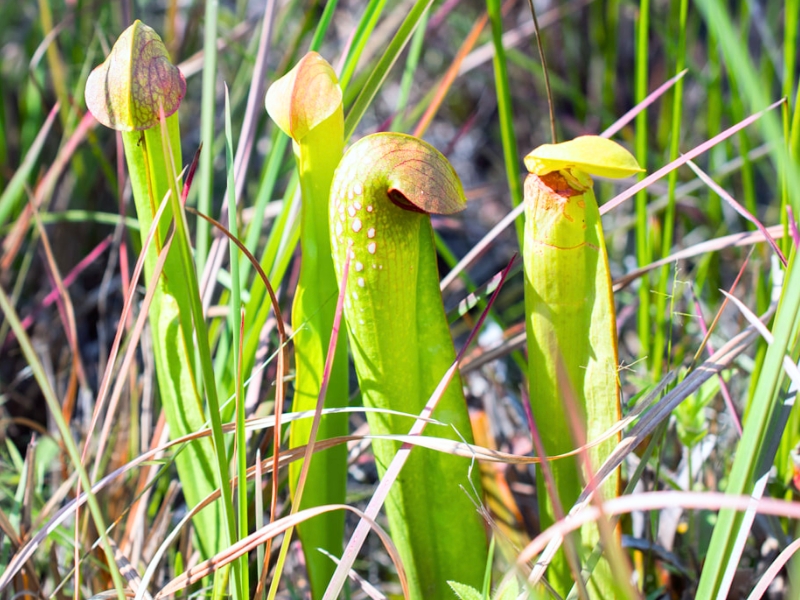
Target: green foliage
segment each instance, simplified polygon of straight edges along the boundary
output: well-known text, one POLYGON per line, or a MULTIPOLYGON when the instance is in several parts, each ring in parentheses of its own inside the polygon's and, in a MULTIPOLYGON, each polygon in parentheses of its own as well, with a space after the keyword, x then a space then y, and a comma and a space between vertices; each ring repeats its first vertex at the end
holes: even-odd
POLYGON ((448 581, 448 584, 459 599, 460 600, 484 600, 484 598, 480 591, 470 586, 453 581, 448 581))
POLYGON ((491 597, 483 594, 478 590, 470 586, 453 581, 447 581, 459 600, 514 600, 519 597, 520 589, 516 578, 511 577, 501 584, 491 597))
MULTIPOLYGON (((325 241, 308 235, 309 180, 294 152, 303 142, 289 139, 263 112, 264 94, 310 50, 329 61, 341 83, 342 132, 322 143, 330 177, 344 147, 375 131, 424 131, 427 142, 448 157, 470 200, 464 213, 425 218, 392 204, 398 215, 417 218, 430 260, 424 295, 405 282, 392 293, 439 316, 438 269, 474 254, 466 270, 448 277, 443 300, 452 323, 431 328, 447 348, 429 342, 400 344, 401 310, 382 317, 390 333, 384 383, 401 397, 404 416, 362 415, 376 391, 362 383, 353 396, 333 375, 327 397, 355 413, 320 416, 342 428, 317 434, 318 441, 371 427, 403 435, 445 368, 497 283, 492 277, 523 247, 510 231, 482 240, 522 197, 520 149, 551 142, 551 125, 562 139, 594 140, 575 157, 559 155, 568 145, 544 145, 527 162, 591 175, 601 201, 633 184, 603 182, 604 175, 637 175, 630 166, 608 171, 609 149, 594 137, 679 71, 686 75, 611 133, 652 172, 786 95, 786 104, 696 157, 697 164, 772 231, 790 266, 774 261, 768 245, 725 237, 754 229, 687 169, 677 169, 624 205, 600 209, 614 291, 607 304, 620 318, 608 335, 620 343, 613 367, 622 390, 623 438, 620 478, 627 492, 679 487, 674 462, 714 439, 712 458, 692 468, 691 491, 795 498, 793 452, 800 441, 800 407, 789 408, 784 363, 798 361, 797 269, 787 207, 800 215, 800 125, 797 48, 800 2, 595 2, 579 8, 558 3, 538 16, 541 31, 532 35, 529 3, 290 2, 286 3, 206 2, 201 9, 179 3, 57 3, 0 1, 0 595, 90 596, 129 585, 120 571, 139 573, 150 594, 166 581, 193 574, 196 555, 224 557, 233 543, 269 526, 272 491, 278 508, 288 507, 300 463, 283 460, 313 423, 309 416, 273 432, 269 416, 303 397, 315 406, 336 297, 335 276, 318 288, 309 278, 310 253, 333 254, 325 241), (275 306, 256 266, 204 220, 182 210, 180 185, 201 142, 203 148, 186 204, 221 221, 240 239, 278 294, 275 306), (764 319, 775 340, 730 346, 748 323, 718 290, 731 290, 734 295, 764 319), (555 123, 551 124, 535 34, 549 65, 555 123), (130 53, 113 50, 104 67, 91 72, 130 24, 130 53), (164 422, 171 438, 200 431, 203 437, 146 454, 165 440, 164 422), (86 83, 100 88, 86 99, 102 123, 129 130, 122 135, 98 126, 83 102, 86 83), (310 332, 315 344, 312 387, 301 366, 310 332), (221 486, 223 496, 193 518, 179 518, 221 486), (418 372, 406 364, 420 344, 429 350, 418 372), (273 480, 271 451, 276 437, 283 457, 273 480), (75 517, 77 484, 82 492, 95 485, 75 517), (252 478, 259 457, 258 483, 232 484, 231 477, 252 478), (132 271, 142 252, 144 276, 133 282, 132 271), (168 120, 164 132, 158 121, 159 98, 168 120), (721 397, 723 378, 737 417, 721 397), (642 423, 654 425, 641 438, 631 439, 642 423), (321 308, 300 307, 305 294, 321 308), (285 346, 277 322, 291 334, 285 346), (26 450, 34 431, 37 451, 26 450)), ((449 386, 445 401, 464 409, 459 383, 467 386, 477 444, 505 452, 529 455, 530 433, 520 397, 528 389, 538 429, 572 441, 564 399, 544 409, 541 372, 523 357, 523 288, 534 278, 580 288, 562 274, 515 267, 489 314, 477 348, 466 349, 460 381, 449 386)), ((729 511, 692 513, 685 506, 679 534, 665 512, 650 512, 647 530, 623 516, 617 529, 665 555, 606 544, 594 574, 588 546, 575 570, 590 586, 607 562, 619 584, 632 564, 640 596, 727 596, 759 550, 761 529, 750 534, 750 515, 729 511)), ((531 466, 483 464, 466 478, 467 458, 416 448, 397 485, 400 490, 415 461, 455 466, 408 505, 441 502, 445 481, 491 491, 484 499, 500 551, 433 596, 508 599, 523 589, 514 560, 539 530, 531 466)), ((399 445, 394 441, 357 439, 314 454, 302 506, 345 501, 361 508, 374 483, 373 446, 379 473, 399 445), (343 485, 347 456, 351 478, 331 496, 320 470, 343 485)), ((287 560, 278 579, 263 540, 257 548, 176 593, 254 596, 259 575, 297 596, 309 593, 303 562, 287 560)), ((316 597, 334 563, 315 546, 340 554, 343 532, 317 519, 298 525, 316 597), (315 523, 331 542, 308 541, 315 523)), ((388 596, 399 592, 395 572, 375 535, 353 567, 388 596)), ((480 544, 447 535, 443 550, 467 565, 466 552, 485 552, 481 517, 459 489, 480 544)), ((543 573, 573 598, 572 571, 556 561, 543 573)), ((558 344, 571 375, 593 365, 578 358, 579 343, 558 344)), ((764 520, 770 539, 796 538, 793 519, 764 520)), ((576 473, 563 500, 565 511, 584 488, 576 473)), ((593 468, 615 444, 615 435, 591 450, 593 468)), ((582 434, 597 438, 608 425, 590 418, 582 434)), ((467 413, 459 411, 457 433, 472 441, 467 413)), ((430 423, 425 435, 458 438, 457 434, 430 423)), ((400 174, 411 188, 431 173, 400 174)), ((529 584, 529 596, 550 597, 544 585, 529 584)), ((411 574, 426 551, 412 550, 411 574)), ((351 264, 350 286, 365 276, 351 264)), ((447 208, 435 195, 424 206, 447 208)), ((343 523, 341 510, 327 522, 343 523)))
POLYGON ((709 424, 706 414, 706 410, 712 400, 719 394, 720 382, 719 378, 713 378, 704 383, 696 393, 687 397, 675 411, 676 423, 676 432, 682 445, 690 449, 699 443, 708 434, 709 424))

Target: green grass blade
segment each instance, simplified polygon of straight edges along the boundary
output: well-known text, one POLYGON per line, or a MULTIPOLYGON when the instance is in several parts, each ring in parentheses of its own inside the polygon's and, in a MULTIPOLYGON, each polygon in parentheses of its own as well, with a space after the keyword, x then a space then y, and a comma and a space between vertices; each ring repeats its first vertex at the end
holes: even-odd
MULTIPOLYGON (((211 205, 213 190, 213 165, 215 154, 215 138, 214 123, 216 111, 217 57, 217 38, 218 0, 210 0, 205 3, 202 92, 201 109, 201 142, 204 149, 200 157, 198 172, 194 186, 198 191, 197 209, 204 214, 211 214, 211 205)), ((208 256, 210 241, 210 225, 201 218, 197 224, 195 239, 197 268, 202 274, 208 256)))
MULTIPOLYGON (((185 346, 189 349, 196 345, 208 407, 214 451, 217 485, 221 491, 222 502, 223 530, 222 541, 224 548, 231 545, 238 539, 230 487, 230 476, 226 446, 222 430, 221 415, 214 373, 212 357, 199 288, 185 215, 180 199, 173 159, 165 142, 161 166, 171 184, 170 202, 173 211, 176 235, 175 239, 178 249, 178 266, 182 273, 180 281, 182 285, 174 285, 173 290, 180 288, 174 295, 184 297, 182 304, 189 304, 190 315, 181 314, 181 320, 191 321, 194 329, 194 343, 189 328, 183 328, 185 346)), ((233 599, 245 599, 245 591, 242 586, 237 561, 234 565, 235 579, 233 599)), ((167 141, 167 125, 162 121, 161 132, 162 140, 167 141)))
MULTIPOLYGON (((238 538, 243 540, 248 534, 247 463, 247 455, 245 425, 245 398, 242 379, 240 344, 241 331, 240 316, 242 304, 240 295, 239 250, 234 241, 229 241, 229 253, 231 282, 228 324, 233 338, 233 354, 236 407, 235 463, 238 481, 237 492, 237 510, 238 538)), ((228 211, 229 220, 228 228, 232 236, 238 237, 233 148, 229 93, 226 85, 225 92, 225 127, 228 211)), ((239 561, 239 571, 241 590, 248 590, 249 577, 247 556, 243 555, 239 561)))
MULTIPOLYGON (((658 290, 655 300, 656 323, 653 346, 654 358, 652 362, 654 380, 660 379, 663 368, 670 369, 669 364, 664 365, 664 356, 669 361, 669 353, 665 343, 666 333, 665 319, 668 296, 667 290, 670 277, 670 266, 664 266, 660 272, 658 290)), ((675 224, 676 201, 675 194, 679 172, 675 170, 668 175, 668 203, 663 219, 661 258, 668 256, 672 248, 675 224)), ((677 158, 680 150, 683 97, 683 77, 675 83, 672 104, 672 114, 669 158, 670 162, 677 158)), ((688 12, 688 0, 681 0, 678 24, 678 44, 676 50, 676 59, 675 72, 679 73, 684 70, 686 46, 686 24, 688 12)))
MULTIPOLYGON (((756 480, 766 475, 772 465, 772 457, 765 453, 774 437, 782 432, 772 430, 783 407, 779 397, 784 376, 783 369, 783 359, 790 344, 796 338, 798 331, 796 316, 800 310, 800 263, 795 255, 790 264, 784 289, 773 328, 774 341, 769 346, 757 385, 754 402, 751 406, 745 424, 742 438, 738 445, 726 492, 739 495, 748 494, 753 491, 756 480)), ((711 541, 699 584, 697 597, 708 598, 718 597, 729 561, 739 559, 734 552, 734 541, 740 533, 745 514, 728 509, 720 512, 711 541)))
POLYGON ((117 596, 118 600, 125 600, 125 584, 119 571, 115 566, 114 550, 110 545, 102 512, 96 497, 91 491, 92 487, 88 474, 81 462, 80 453, 72 437, 72 433, 63 416, 62 408, 54 391, 50 385, 49 378, 30 341, 9 298, 1 287, 0 289, 0 308, 15 335, 30 368, 42 392, 51 416, 54 420, 69 458, 78 474, 82 488, 86 494, 90 513, 99 534, 117 596))
MULTIPOLYGON (((519 155, 513 119, 513 109, 510 90, 505 53, 502 40, 502 17, 500 0, 487 0, 487 11, 491 20, 492 36, 495 51, 493 62, 497 100, 507 180, 510 192, 512 207, 519 206, 523 200, 519 155)), ((523 223, 518 219, 515 224, 518 239, 521 247, 524 236, 523 223)))
POLYGON ((397 131, 397 126, 402 120, 402 113, 406 109, 411 89, 419 62, 425 40, 426 29, 430 14, 429 10, 422 15, 418 26, 413 35, 401 81, 396 108, 396 113, 389 130, 397 131))
POLYGON ((311 51, 318 51, 322 44, 324 37, 327 32, 329 26, 335 10, 338 4, 338 0, 331 0, 325 3, 325 8, 320 18, 309 48, 311 51))
MULTIPOLYGON (((69 210, 45 213, 41 215, 41 220, 43 224, 65 223, 92 223, 100 225, 116 226, 122 223, 126 228, 132 232, 139 232, 139 221, 134 217, 122 217, 117 213, 91 211, 89 210, 73 209, 75 210, 69 210)), ((7 234, 8 230, 0 230, 0 234, 7 234)))
POLYGON ((386 50, 363 86, 353 106, 347 116, 345 122, 345 140, 350 140, 358 124, 402 51, 405 47, 430 4, 433 0, 417 0, 398 30, 394 35, 386 50))
POLYGON ((343 90, 347 88, 363 51, 371 35, 386 4, 386 0, 370 0, 353 35, 353 39, 340 76, 340 84, 343 90))
MULTIPOLYGON (((637 103, 643 101, 648 93, 648 70, 650 25, 650 0, 640 0, 638 15, 637 32, 635 97, 637 103)), ((651 256, 647 209, 647 192, 643 190, 637 194, 635 202, 636 220, 636 248, 637 260, 640 267, 650 263, 651 256)), ((650 356, 652 351, 651 338, 651 295, 649 283, 649 277, 645 277, 641 283, 639 291, 638 324, 639 341, 642 356, 650 356)), ((648 132, 646 111, 642 111, 636 117, 636 149, 635 153, 638 163, 647 169, 648 132)))
MULTIPOLYGON (((796 313, 800 308, 800 268, 795 255, 790 261, 773 330, 774 340, 767 350, 754 395, 746 417, 743 436, 737 448, 726 492, 733 494, 748 494, 752 492, 757 480, 773 462, 768 450, 770 439, 781 432, 770 431, 781 403, 777 402, 783 377, 782 359, 797 335, 796 313)), ((717 0, 704 0, 698 3, 706 22, 720 43, 729 71, 735 71, 743 99, 753 108, 763 106, 767 103, 766 89, 762 82, 757 69, 739 40, 726 8, 717 0)), ((730 562, 739 558, 733 546, 744 519, 742 514, 727 510, 720 512, 699 583, 698 597, 715 597, 723 585, 726 571, 730 570, 730 562)), ((771 143, 771 154, 780 174, 786 178, 790 204, 796 209, 800 203, 800 174, 784 148, 782 126, 774 114, 766 114, 761 123, 767 138, 771 143)))
POLYGON ((48 116, 32 144, 8 185, 0 196, 0 226, 5 224, 15 211, 21 199, 27 181, 38 159, 48 134, 58 113, 58 105, 55 105, 48 116))

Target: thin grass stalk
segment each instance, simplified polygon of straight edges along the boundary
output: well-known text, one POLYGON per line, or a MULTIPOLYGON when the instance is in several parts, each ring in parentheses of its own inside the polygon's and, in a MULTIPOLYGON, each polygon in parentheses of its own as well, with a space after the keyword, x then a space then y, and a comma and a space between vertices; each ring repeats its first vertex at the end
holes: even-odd
MULTIPOLYGON (((270 138, 270 150, 267 154, 261 170, 262 174, 254 202, 252 219, 246 225, 244 243, 251 252, 255 251, 265 223, 266 207, 271 201, 288 145, 289 139, 283 132, 276 128, 270 138)), ((242 265, 241 274, 244 282, 249 274, 250 264, 246 263, 242 265)))
POLYGON ((783 57, 782 92, 785 97, 790 98, 794 95, 796 84, 796 77, 798 30, 800 19, 800 2, 797 0, 786 0, 784 5, 783 26, 783 57))
MULTIPOLYGON (((775 461, 781 483, 785 486, 785 499, 792 499, 792 481, 796 473, 796 469, 793 458, 795 449, 800 440, 800 406, 795 405, 790 414, 775 461)), ((797 29, 800 18, 800 1, 790 0, 785 4, 784 33, 784 56, 783 89, 784 97, 791 98, 795 90, 796 67, 797 29)), ((794 130, 798 119, 797 97, 794 104, 786 103, 782 109, 784 138, 790 162, 798 166, 800 159, 793 145, 794 130)), ((789 224, 789 218, 797 219, 797 215, 791 213, 787 174, 783 171, 780 178, 781 188, 781 208, 780 217, 786 234, 795 223, 789 224)), ((790 235, 785 235, 784 244, 788 251, 795 249, 790 235)), ((792 352, 792 357, 800 354, 796 340, 792 352)))
POLYGON ((345 132, 344 139, 349 140, 353 134, 358 124, 388 75, 389 71, 396 61, 428 8, 433 0, 417 0, 397 31, 359 93, 345 120, 345 132))
MULTIPOLYGON (((707 50, 707 75, 705 83, 707 94, 705 118, 706 128, 708 135, 716 135, 722 129, 723 109, 723 96, 720 54, 714 33, 709 30, 707 50)), ((718 256, 709 256, 707 260, 701 263, 695 279, 698 290, 707 291, 709 302, 717 302, 719 298, 719 290, 721 286, 719 271, 720 262, 718 256)), ((723 222, 722 203, 720 197, 709 189, 706 197, 704 198, 711 231, 716 233, 724 226, 723 222)), ((708 164, 710 172, 714 173, 726 159, 724 144, 712 149, 709 154, 708 164)))
POLYGON ((342 90, 347 90, 354 72, 363 51, 381 15, 386 4, 386 0, 370 0, 366 7, 358 25, 352 35, 347 54, 339 76, 340 84, 342 90))
MULTIPOLYGON (((167 128, 162 109, 161 133, 164 150, 167 180, 171 182, 171 203, 175 221, 175 231, 185 283, 187 283, 192 322, 194 330, 202 380, 205 384, 216 464, 217 483, 222 492, 222 512, 224 521, 222 541, 224 546, 229 546, 238 540, 231 491, 227 452, 222 430, 221 415, 211 352, 194 261, 190 243, 187 223, 176 184, 176 174, 167 136, 167 128)), ((233 596, 234 600, 244 600, 246 588, 242 584, 238 563, 234 563, 234 583, 233 596)), ((215 589, 224 588, 217 576, 214 582, 215 589)), ((222 580, 226 579, 223 571, 222 580)))
MULTIPOLYGON (((257 193, 253 220, 248 225, 244 243, 251 252, 255 252, 262 231, 266 208, 274 192, 289 139, 284 133, 277 131, 272 137, 272 150, 265 161, 264 174, 257 193)), ((267 288, 259 278, 255 278, 249 288, 249 299, 245 305, 244 362, 244 372, 249 373, 253 370, 256 351, 259 345, 261 332, 271 310, 269 303, 265 301, 267 297, 267 288)), ((288 225, 291 202, 284 202, 282 210, 272 224, 265 248, 259 263, 274 282, 282 279, 284 273, 275 269, 276 259, 281 238, 288 225)), ((249 261, 240 268, 242 279, 242 286, 251 268, 249 261)))
MULTIPOLYGON (((217 69, 217 38, 218 0, 206 0, 205 4, 204 23, 203 68, 201 110, 201 142, 205 150, 201 155, 196 186, 198 190, 197 209, 204 214, 211 214, 214 175, 213 168, 215 140, 216 88, 218 74, 217 69)), ((195 234, 196 262, 198 272, 203 273, 208 255, 210 243, 210 225, 203 220, 199 220, 195 234)))
MULTIPOLYGON (((741 178, 743 205, 753 214, 757 214, 757 206, 755 188, 755 177, 752 163, 747 155, 751 146, 748 132, 742 130, 737 137, 739 142, 739 152, 744 161, 741 170, 741 178)), ((731 117, 734 122, 741 120, 745 116, 744 97, 739 80, 739 75, 736 69, 727 68, 727 75, 732 90, 738 91, 730 94, 729 108, 731 113, 731 117)), ((739 40, 742 45, 748 43, 751 30, 753 26, 751 19, 751 13, 746 3, 742 3, 738 6, 740 10, 739 21, 739 40)), ((746 227, 752 229, 753 225, 747 222, 746 227)))
MULTIPOLYGON (((8 146, 7 133, 10 129, 7 124, 7 120, 4 103, 0 101, 0 164, 8 164, 8 146)), ((5 189, 8 182, 5 174, 0 172, 0 187, 5 189)))
MULTIPOLYGON (((260 104, 266 83, 267 62, 273 29, 275 0, 269 0, 260 26, 251 39, 247 54, 256 56, 252 71, 245 67, 238 69, 233 88, 241 90, 240 95, 247 89, 247 99, 240 137, 235 153, 234 164, 235 190, 237 199, 241 198, 247 176, 247 169, 254 144, 260 104)), ((207 309, 215 288, 213 282, 219 278, 220 268, 225 257, 225 253, 221 248, 223 241, 220 237, 210 245, 209 256, 212 262, 205 265, 203 273, 203 281, 204 305, 207 309)), ((217 348, 216 364, 220 378, 229 364, 228 357, 230 338, 226 336, 222 338, 217 348)), ((227 219, 227 193, 224 198, 220 218, 227 219)), ((249 264, 244 263, 244 271, 241 275, 241 285, 245 285, 249 264)), ((230 389, 229 381, 225 381, 225 389, 230 389)), ((238 103, 235 99, 232 106, 238 103)), ((261 220, 257 215, 257 223, 261 220)))
POLYGON ((37 161, 54 122, 59 113, 60 104, 56 103, 51 110, 30 146, 26 151, 20 166, 16 169, 11 179, 0 195, 0 226, 5 225, 15 211, 25 189, 26 181, 30 175, 37 161))
POLYGON ((55 92, 59 102, 61 121, 64 126, 68 124, 71 105, 66 83, 66 76, 64 64, 56 42, 52 10, 49 0, 39 0, 38 5, 42 31, 47 44, 46 57, 55 92))
MULTIPOLYGON (((513 118, 513 111, 505 51, 502 41, 502 19, 501 0, 487 0, 487 10, 491 24, 492 36, 494 47, 493 65, 494 69, 496 95, 498 104, 498 115, 504 155, 504 161, 512 206, 516 207, 523 203, 523 195, 521 174, 519 162, 519 154, 513 118)), ((524 224, 518 220, 514 223, 519 243, 522 248, 524 237, 524 224)))
POLYGON ((318 51, 321 47, 324 36, 328 30, 332 18, 335 10, 338 4, 338 0, 330 0, 325 3, 325 7, 323 13, 320 18, 309 48, 310 51, 318 51))
MULTIPOLYGON (((25 283, 35 255, 35 244, 31 242, 31 245, 23 255, 19 266, 17 279, 11 291, 10 296, 12 306, 17 306, 25 283)), ((8 321, 4 321, 0 327, 0 347, 4 347, 7 342, 10 326, 8 321)), ((38 238, 38 231, 34 231, 30 241, 35 242, 38 238)), ((23 326, 26 330, 31 325, 22 320, 23 326)))
MULTIPOLYGON (((786 282, 773 327, 774 341, 769 345, 763 368, 759 376, 756 397, 744 426, 744 432, 738 447, 726 490, 727 494, 747 494, 752 492, 756 480, 766 475, 772 463, 772 457, 767 454, 771 439, 781 434, 773 429, 783 408, 783 403, 777 398, 781 394, 784 376, 782 362, 791 341, 796 338, 798 330, 796 319, 800 306, 800 264, 795 253, 789 264, 786 282)), ((720 512, 714 531, 698 588, 698 597, 717 597, 718 593, 725 595, 725 573, 730 567, 730 561, 739 561, 733 545, 745 519, 745 514, 728 509, 720 512)))
POLYGON ((618 47, 617 43, 619 28, 620 0, 610 0, 600 5, 604 13, 603 25, 602 29, 604 33, 603 58, 603 88, 602 96, 604 109, 610 115, 617 115, 617 79, 618 69, 617 65, 618 53, 618 47))
MULTIPOLYGON (((237 507, 238 539, 245 539, 248 534, 247 461, 247 452, 245 426, 245 398, 243 386, 242 355, 242 306, 240 288, 239 251, 234 241, 229 241, 229 255, 231 279, 229 311, 228 321, 233 340, 233 368, 236 405, 235 464, 238 479, 237 494, 237 507)), ((238 237, 237 209, 231 118, 229 93, 226 85, 225 90, 225 127, 226 151, 228 215, 228 229, 233 237, 238 237)), ((245 591, 249 589, 248 561, 246 553, 239 560, 239 573, 241 590, 245 591)))
MULTIPOLYGON (((264 506, 263 495, 264 482, 261 461, 262 463, 260 448, 257 448, 255 453, 254 494, 255 528, 257 530, 264 528, 264 517, 265 511, 264 506)), ((258 583, 262 581, 265 558, 265 548, 260 544, 256 551, 257 579, 258 583)))
MULTIPOLYGON (((661 258, 669 256, 673 243, 675 220, 676 190, 678 177, 678 173, 676 169, 668 175, 668 204, 663 217, 661 258)), ((669 158, 670 162, 677 158, 680 150, 683 97, 683 77, 675 83, 672 104, 671 135, 670 139, 669 158)), ((654 380, 659 380, 664 369, 669 370, 670 355, 664 355, 666 330, 658 325, 655 330, 653 348, 655 355, 652 365, 652 376, 654 380), (665 358, 667 363, 665 368, 665 358)), ((688 10, 688 0, 681 0, 678 22, 678 44, 676 50, 676 60, 675 70, 678 74, 684 70, 686 49, 686 30, 688 10)), ((656 302, 656 314, 660 320, 666 312, 668 298, 674 300, 673 296, 667 294, 671 268, 665 265, 660 272, 656 302)))
POLYGON ((268 241, 274 242, 265 249, 271 252, 273 259, 269 274, 271 279, 278 280, 283 278, 292 259, 300 237, 300 225, 299 221, 300 205, 300 182, 296 171, 291 177, 284 192, 282 202, 286 209, 285 213, 281 215, 282 219, 278 222, 284 226, 276 233, 280 234, 268 241))
MULTIPOLYGON (((800 140, 800 110, 797 109, 800 102, 800 86, 797 92, 798 96, 795 98, 794 111, 788 137, 788 149, 791 160, 796 164, 800 161, 798 157, 798 140, 800 140)), ((784 174, 782 181, 784 196, 781 201, 787 206, 783 206, 784 210, 782 217, 784 223, 783 227, 785 234, 787 233, 792 224, 788 222, 788 214, 786 214, 790 201, 786 175, 784 174)), ((793 438, 796 438, 798 409, 796 405, 792 410, 792 414, 787 428, 789 432, 794 433, 793 438)), ((791 572, 797 574, 800 564, 795 559, 792 564, 791 572)), ((792 245, 788 235, 785 235, 786 238, 785 243, 790 249, 797 250, 792 245)), ((787 451, 787 445, 782 441, 781 453, 787 451)), ((791 487, 787 485, 787 495, 790 493, 791 487)), ((792 452, 795 447, 790 447, 788 451, 792 452)), ((795 214, 794 219, 798 218, 795 214)), ((783 457, 788 458, 790 455, 783 457)))
MULTIPOLYGON (((791 213, 791 208, 789 204, 789 193, 785 176, 782 176, 780 183, 780 213, 779 217, 784 229, 784 238, 782 241, 783 246, 781 249, 785 256, 790 253, 791 245, 790 225, 789 221, 791 213)), ((783 131, 786 148, 791 160, 793 156, 791 146, 791 119, 790 114, 791 106, 788 100, 782 107, 782 113, 783 131)))
MULTIPOLYGON (((637 104, 646 98, 648 90, 648 79, 650 20, 650 0, 640 0, 636 33, 636 54, 635 97, 637 104)), ((639 287, 638 328, 638 336, 641 356, 647 356, 650 364, 654 364, 654 358, 651 354, 653 349, 651 341, 651 300, 649 278, 644 278, 639 287)), ((647 190, 641 190, 636 196, 635 204, 636 224, 636 248, 637 264, 641 267, 651 262, 650 237, 648 226, 647 203, 647 190)), ((638 163, 647 167, 648 131, 647 112, 643 111, 636 116, 635 155, 638 163)), ((658 328, 663 326, 662 315, 656 315, 658 328)))
MULTIPOLYGON (((261 280, 268 291, 271 307, 275 314, 279 348, 273 356, 277 355, 277 371, 275 387, 276 407, 273 419, 273 426, 276 431, 280 431, 282 420, 282 412, 281 408, 285 397, 285 385, 284 380, 286 359, 285 355, 287 339, 280 308, 274 291, 264 271, 244 244, 220 223, 212 218, 189 209, 206 220, 224 234, 248 259, 252 266, 256 269, 261 280)), ((277 503, 278 477, 278 467, 280 459, 283 455, 279 455, 280 435, 274 435, 274 453, 271 459, 273 478, 272 495, 270 508, 271 520, 274 520, 277 503)), ((187 515, 186 519, 220 496, 221 491, 217 490, 203 500, 203 504, 199 504, 187 515)), ((271 538, 266 540, 267 547, 263 556, 269 556, 271 544, 271 538)), ((264 582, 260 579, 255 595, 260 596, 260 590, 264 582)), ((231 431, 231 426, 226 424, 227 431, 231 431)), ((240 328, 243 323, 243 316, 240 320, 240 328)), ((266 563, 262 575, 266 572, 266 563)), ((192 435, 183 439, 189 438, 194 439, 192 435)), ((239 375, 242 380, 244 375, 239 375)), ((241 344, 239 350, 241 355, 241 344)))
MULTIPOLYGON (((781 438, 779 448, 774 461, 778 479, 785 487, 784 497, 788 500, 793 498, 792 482, 796 473, 794 457, 795 449, 800 441, 800 405, 794 405, 787 421, 784 434, 781 438)), ((788 219, 791 209, 788 210, 788 192, 785 174, 781 179, 781 197, 780 201, 781 211, 781 220, 784 224, 785 231, 790 225, 788 219)), ((789 108, 788 103, 782 106, 782 114, 787 151, 791 153, 789 146, 790 130, 789 108)), ((791 351, 792 356, 800 356, 800 349, 796 340, 791 351)), ((785 235, 786 240, 790 245, 790 251, 795 249, 790 235, 785 235)))
POLYGON ((403 114, 407 107, 411 89, 422 52, 425 40, 427 26, 430 15, 430 10, 426 10, 421 17, 420 22, 412 37, 407 58, 400 85, 394 117, 389 128, 391 131, 396 131, 403 118, 403 114))

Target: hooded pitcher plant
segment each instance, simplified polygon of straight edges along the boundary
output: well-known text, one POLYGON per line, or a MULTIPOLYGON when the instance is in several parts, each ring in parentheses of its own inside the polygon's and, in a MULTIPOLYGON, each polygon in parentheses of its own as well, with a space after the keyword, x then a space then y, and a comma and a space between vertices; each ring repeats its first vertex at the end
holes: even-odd
MULTIPOLYGON (((641 171, 633 156, 616 143, 600 137, 586 136, 564 143, 542 145, 524 158, 529 172, 524 185, 525 212, 524 257, 530 403, 548 457, 573 451, 576 446, 566 410, 578 410, 578 420, 589 443, 599 438, 620 419, 620 408, 615 310, 606 247, 591 175, 619 178, 641 171)), ((578 459, 570 458, 550 462, 559 501, 567 513, 589 481, 589 474, 601 464, 620 440, 618 435, 588 449, 591 470, 578 459)), ((591 598, 612 598, 614 586, 608 562, 601 558, 588 585, 591 598)), ((549 566, 548 581, 564 597, 574 583, 563 549, 549 566)), ((537 480, 541 527, 546 528, 556 520, 555 507, 541 476, 537 480)), ((584 563, 600 539, 596 526, 586 526, 581 532, 580 557, 584 563)), ((600 488, 605 499, 619 495, 619 475, 617 471, 600 488)))
MULTIPOLYGON (((169 193, 170 197, 145 258, 145 276, 150 286, 158 256, 166 241, 171 222, 176 221, 175 236, 153 296, 148 316, 151 329, 159 393, 172 438, 183 436, 203 428, 206 419, 195 359, 195 331, 200 343, 205 333, 202 317, 193 313, 191 292, 197 287, 193 266, 187 268, 190 253, 183 214, 178 194, 179 184, 176 174, 182 163, 177 111, 186 89, 184 77, 171 62, 162 40, 154 30, 136 20, 118 39, 106 60, 91 73, 87 81, 85 96, 88 109, 101 124, 121 132, 143 244, 151 227, 155 213, 169 193), (166 119, 164 135, 159 116, 162 111, 166 119)), ((212 556, 228 544, 225 533, 232 535, 232 511, 228 470, 221 429, 216 433, 214 413, 219 414, 214 381, 206 376, 204 382, 215 431, 213 441, 206 437, 189 443, 175 458, 187 505, 193 507, 222 484, 223 499, 202 510, 193 521, 201 551, 205 556, 212 556)))
MULTIPOLYGON (((320 392, 326 355, 333 327, 338 287, 331 254, 328 221, 328 200, 334 171, 342 157, 344 145, 344 122, 341 90, 332 67, 317 53, 309 52, 291 71, 271 85, 266 96, 266 110, 282 131, 291 137, 301 184, 301 267, 292 310, 296 370, 293 411, 314 411, 320 392)), ((344 513, 340 511, 324 514, 301 524, 298 529, 304 549, 313 596, 320 598, 337 565, 317 549, 321 548, 336 556, 341 556, 344 533, 344 513)), ((339 445, 313 456, 309 469, 300 508, 345 502, 347 463, 346 446, 339 445)), ((348 371, 346 337, 342 335, 338 339, 326 396, 326 408, 346 406, 348 401, 348 371)), ((348 424, 346 414, 324 416, 320 422, 318 439, 347 435, 348 424)), ((294 421, 289 429, 291 447, 306 445, 309 440, 311 420, 294 421)), ((290 489, 295 492, 301 467, 299 462, 290 465, 290 489)))
MULTIPOLYGON (((396 133, 380 133, 363 138, 348 151, 336 171, 331 191, 330 220, 333 257, 340 278, 349 252, 350 262, 345 294, 345 312, 351 348, 365 406, 419 414, 456 357, 440 294, 435 248, 429 213, 450 214, 464 209, 465 201, 462 185, 450 164, 437 150, 419 139, 396 133)), ((386 509, 392 535, 407 570, 412 599, 445 598, 453 595, 446 582, 450 580, 480 587, 487 558, 485 527, 469 494, 480 493, 478 477, 468 475, 469 459, 414 448, 401 474, 388 495, 386 509)), ((430 435, 472 441, 469 417, 459 378, 453 378, 432 416, 453 428, 428 428, 430 435)), ((367 412, 371 434, 406 434, 414 421, 410 418, 382 413, 367 412)), ((373 440, 373 448, 380 476, 401 445, 389 440, 373 440)))

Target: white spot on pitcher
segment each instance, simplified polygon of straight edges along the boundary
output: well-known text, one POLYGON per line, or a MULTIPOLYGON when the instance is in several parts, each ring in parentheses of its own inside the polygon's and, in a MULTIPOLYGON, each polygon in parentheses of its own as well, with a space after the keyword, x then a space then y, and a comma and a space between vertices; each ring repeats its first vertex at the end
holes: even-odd
POLYGON ((362 229, 362 223, 360 219, 357 218, 353 220, 352 225, 352 230, 357 233, 358 232, 362 229))

